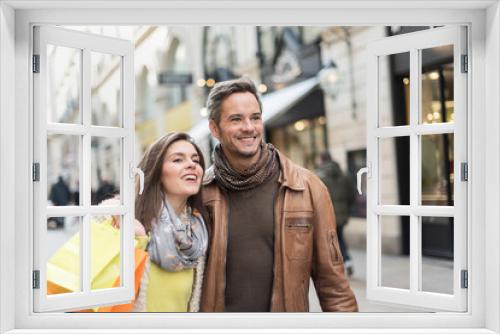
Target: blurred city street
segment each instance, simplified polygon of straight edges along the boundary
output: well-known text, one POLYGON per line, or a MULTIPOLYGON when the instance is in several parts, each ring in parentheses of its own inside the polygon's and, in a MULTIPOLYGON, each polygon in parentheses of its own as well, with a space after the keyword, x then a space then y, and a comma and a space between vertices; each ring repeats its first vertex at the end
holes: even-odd
MULTIPOLYGON (((350 284, 353 291, 356 296, 360 312, 435 312, 435 310, 414 307, 402 306, 396 304, 380 303, 370 301, 366 299, 366 255, 365 250, 355 249, 350 250, 354 265, 354 273, 350 280, 350 284)), ((434 284, 433 288, 442 291, 454 283, 442 278, 452 277, 449 275, 453 270, 452 263, 448 261, 425 258, 423 258, 423 265, 426 269, 427 279, 434 284)), ((393 255, 391 256, 386 256, 386 269, 394 274, 392 277, 400 277, 405 275, 404 270, 407 257, 393 255)), ((310 304, 310 312, 322 312, 315 291, 314 286, 311 280, 309 296, 310 304)))

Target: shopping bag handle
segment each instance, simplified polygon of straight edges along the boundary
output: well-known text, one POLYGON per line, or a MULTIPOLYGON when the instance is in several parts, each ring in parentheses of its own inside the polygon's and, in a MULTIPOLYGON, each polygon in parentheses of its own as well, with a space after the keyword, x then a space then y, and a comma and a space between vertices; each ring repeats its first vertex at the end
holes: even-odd
POLYGON ((144 186, 144 172, 139 168, 134 166, 133 163, 130 163, 130 178, 134 178, 137 174, 139 177, 139 194, 140 196, 143 192, 144 186))

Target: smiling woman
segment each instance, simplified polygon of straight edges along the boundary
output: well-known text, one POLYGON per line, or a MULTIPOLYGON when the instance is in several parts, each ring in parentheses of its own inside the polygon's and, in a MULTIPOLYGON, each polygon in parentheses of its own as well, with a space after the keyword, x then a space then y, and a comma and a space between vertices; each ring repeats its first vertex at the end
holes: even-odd
POLYGON ((140 283, 139 293, 134 305, 134 311, 143 312, 175 312, 198 311, 204 261, 208 240, 207 230, 201 214, 203 210, 200 189, 204 168, 204 162, 200 150, 187 134, 179 133, 170 133, 160 138, 148 148, 139 164, 145 175, 144 191, 142 195, 136 194, 136 218, 144 224, 148 237, 136 236, 143 244, 147 243, 146 249, 150 256, 146 263, 146 269, 140 283))

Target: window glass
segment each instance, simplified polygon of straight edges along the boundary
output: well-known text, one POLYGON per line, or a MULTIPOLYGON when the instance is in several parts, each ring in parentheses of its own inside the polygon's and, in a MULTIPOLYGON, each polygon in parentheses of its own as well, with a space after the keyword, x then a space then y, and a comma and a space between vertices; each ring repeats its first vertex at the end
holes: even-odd
POLYGON ((91 261, 90 265, 91 271, 91 289, 96 290, 105 289, 111 287, 117 287, 121 286, 121 244, 120 240, 121 236, 121 231, 120 227, 123 220, 121 215, 97 215, 91 217, 90 221, 91 225, 90 257, 91 261))
POLYGON ((387 138, 379 138, 379 155, 378 160, 379 164, 378 168, 379 172, 379 205, 409 205, 410 195, 410 190, 409 175, 410 169, 409 165, 410 153, 410 140, 408 136, 403 137, 387 138), (398 180, 398 172, 400 179, 398 180))
POLYGON ((74 123, 81 124, 80 100, 81 62, 81 49, 77 49, 47 44, 47 76, 46 97, 47 121, 57 123, 74 123))
POLYGON ((421 113, 420 122, 424 124, 454 122, 454 84, 453 80, 454 76, 453 57, 453 45, 449 45, 421 50, 422 63, 421 104, 421 113), (446 63, 442 64, 445 59, 446 63))
POLYGON ((93 137, 91 141, 91 173, 92 205, 110 205, 108 202, 102 203, 104 201, 120 194, 121 186, 121 174, 122 144, 122 140, 117 138, 93 137))
POLYGON ((453 218, 449 217, 421 217, 422 230, 421 250, 422 248, 422 291, 434 292, 448 294, 453 294, 453 270, 454 266, 453 247, 453 218))
POLYGON ((122 85, 122 57, 117 55, 113 55, 94 52, 91 52, 91 95, 92 117, 92 124, 100 126, 112 126, 114 127, 121 126, 122 102, 121 83, 122 85))
POLYGON ((404 289, 410 289, 410 260, 408 254, 402 254, 399 241, 397 243, 398 236, 402 234, 403 224, 407 224, 406 228, 408 229, 409 221, 400 216, 379 216, 379 226, 381 231, 380 235, 381 255, 381 280, 379 283, 380 286, 404 289))
POLYGON ((47 205, 59 206, 80 205, 80 180, 81 174, 80 170, 81 152, 81 136, 57 134, 48 134, 47 139, 47 205))
POLYGON ((422 205, 454 206, 454 150, 454 134, 440 134, 438 135, 427 135, 421 136, 421 155, 422 159, 421 163, 422 169, 421 173, 422 177, 422 205))
POLYGON ((408 70, 410 67, 410 53, 406 52, 397 54, 378 57, 378 118, 378 127, 397 126, 403 126, 409 124, 410 82, 411 79, 408 70), (397 79, 403 86, 405 94, 395 94, 391 90, 392 85, 390 71, 392 65, 396 73, 404 72, 404 75, 398 75, 397 79), (391 109, 393 104, 397 106, 395 110, 391 109), (391 65, 391 58, 394 64, 391 65))
POLYGON ((81 265, 80 230, 82 221, 82 217, 74 216, 59 217, 49 217, 47 220, 47 244, 46 254, 48 255, 46 263, 47 287, 47 294, 50 295, 72 293, 81 291, 81 279, 80 275, 81 269, 81 265))

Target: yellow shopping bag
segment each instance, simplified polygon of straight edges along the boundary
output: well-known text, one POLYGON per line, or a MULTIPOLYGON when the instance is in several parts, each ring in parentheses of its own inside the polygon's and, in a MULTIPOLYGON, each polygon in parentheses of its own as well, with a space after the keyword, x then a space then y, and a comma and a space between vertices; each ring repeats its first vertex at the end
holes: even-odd
MULTIPOLYGON (((112 227, 112 218, 110 217, 103 222, 91 221, 91 289, 97 289, 110 288, 116 286, 117 278, 119 287, 120 261, 120 230, 112 227)), ((80 291, 80 236, 78 232, 58 250, 49 260, 47 264, 47 288, 48 294, 54 294, 80 291)))

